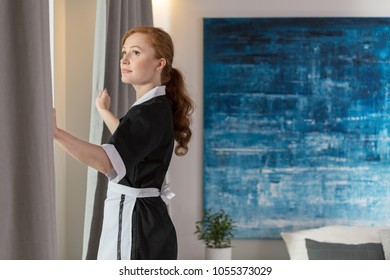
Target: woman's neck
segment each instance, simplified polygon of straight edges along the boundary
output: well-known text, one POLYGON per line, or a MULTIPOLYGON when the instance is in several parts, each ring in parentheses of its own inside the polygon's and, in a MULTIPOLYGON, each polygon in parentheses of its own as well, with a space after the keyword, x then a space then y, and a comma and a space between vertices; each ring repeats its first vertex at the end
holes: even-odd
POLYGON ((160 86, 160 84, 147 84, 145 85, 133 85, 134 88, 136 92, 136 100, 140 99, 141 97, 154 88, 158 86, 160 86))

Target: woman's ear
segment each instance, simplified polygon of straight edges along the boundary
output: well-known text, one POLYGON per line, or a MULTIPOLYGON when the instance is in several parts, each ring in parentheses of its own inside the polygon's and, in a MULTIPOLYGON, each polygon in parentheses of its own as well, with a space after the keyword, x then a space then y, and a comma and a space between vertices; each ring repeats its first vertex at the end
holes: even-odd
POLYGON ((167 62, 165 58, 161 58, 159 61, 158 66, 157 64, 156 70, 161 70, 166 66, 167 62))

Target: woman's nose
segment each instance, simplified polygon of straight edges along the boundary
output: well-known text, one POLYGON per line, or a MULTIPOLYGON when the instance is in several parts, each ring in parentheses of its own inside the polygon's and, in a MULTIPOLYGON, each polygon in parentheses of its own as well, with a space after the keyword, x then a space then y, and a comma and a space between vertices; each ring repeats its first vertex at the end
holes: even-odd
POLYGON ((126 54, 124 55, 123 55, 120 61, 120 63, 124 64, 128 64, 129 62, 128 55, 126 54))

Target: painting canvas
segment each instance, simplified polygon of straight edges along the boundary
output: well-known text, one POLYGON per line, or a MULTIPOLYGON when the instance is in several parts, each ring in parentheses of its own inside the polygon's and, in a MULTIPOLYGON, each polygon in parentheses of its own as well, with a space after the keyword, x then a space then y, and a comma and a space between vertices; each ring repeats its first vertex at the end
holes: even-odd
POLYGON ((333 225, 390 226, 390 106, 389 101, 390 83, 390 18, 205 18, 203 22, 204 40, 204 209, 224 209, 236 222, 235 238, 280 238, 280 232, 333 225))

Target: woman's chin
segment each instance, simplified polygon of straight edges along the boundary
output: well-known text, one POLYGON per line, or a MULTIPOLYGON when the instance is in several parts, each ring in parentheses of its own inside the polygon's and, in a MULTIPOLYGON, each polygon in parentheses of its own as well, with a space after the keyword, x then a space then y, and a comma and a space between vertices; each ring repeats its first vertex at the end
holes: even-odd
POLYGON ((129 84, 131 84, 132 83, 130 79, 126 77, 123 77, 122 75, 121 79, 122 83, 129 84))

